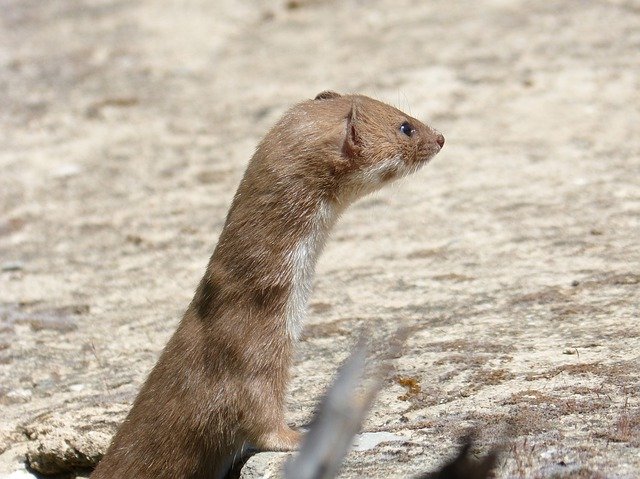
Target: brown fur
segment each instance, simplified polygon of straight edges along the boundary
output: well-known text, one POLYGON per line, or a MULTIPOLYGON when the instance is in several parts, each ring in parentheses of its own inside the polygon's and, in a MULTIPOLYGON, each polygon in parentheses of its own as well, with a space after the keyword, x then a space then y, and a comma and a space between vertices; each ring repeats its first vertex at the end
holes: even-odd
POLYGON ((325 92, 290 109, 259 144, 236 194, 217 245, 191 304, 148 378, 106 454, 91 477, 95 479, 144 478, 217 478, 232 455, 245 443, 267 450, 288 450, 296 448, 300 433, 289 428, 284 421, 284 403, 294 342, 288 311, 300 310, 292 298, 299 272, 294 259, 302 238, 314 238, 311 249, 299 249, 299 256, 309 261, 311 271, 326 234, 341 211, 354 200, 394 178, 414 171, 439 151, 444 141, 441 134, 390 106, 363 96, 325 92), (336 213, 323 223, 317 213, 321 207, 336 213), (400 131, 400 125, 407 120, 415 130, 410 137, 400 131), (376 169, 392 159, 398 160, 382 171, 376 169))

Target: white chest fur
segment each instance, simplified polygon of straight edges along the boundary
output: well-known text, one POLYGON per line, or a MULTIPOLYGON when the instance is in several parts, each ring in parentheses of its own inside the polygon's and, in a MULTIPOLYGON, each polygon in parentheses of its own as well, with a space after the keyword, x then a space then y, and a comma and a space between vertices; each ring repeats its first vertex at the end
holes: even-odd
POLYGON ((307 304, 311 293, 314 273, 318 256, 321 252, 330 229, 336 221, 337 215, 333 207, 323 203, 317 208, 310 232, 298 242, 289 255, 289 263, 292 273, 292 285, 285 312, 288 335, 296 341, 300 336, 306 316, 307 304))

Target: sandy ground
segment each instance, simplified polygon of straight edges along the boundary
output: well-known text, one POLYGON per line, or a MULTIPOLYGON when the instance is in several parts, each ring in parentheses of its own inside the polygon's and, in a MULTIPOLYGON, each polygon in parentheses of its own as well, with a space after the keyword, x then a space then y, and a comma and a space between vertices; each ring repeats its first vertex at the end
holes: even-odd
POLYGON ((435 467, 455 450, 457 438, 474 425, 484 430, 477 452, 482 453, 508 428, 511 439, 498 477, 640 478, 640 130, 640 4, 636 1, 320 1, 262 2, 142 0, 138 2, 116 1, 6 0, 0 10, 0 417, 0 476, 23 477, 26 456, 36 468, 52 471, 95 463, 189 301, 215 243, 233 192, 257 141, 288 105, 327 89, 365 93, 387 101, 436 126, 448 139, 443 152, 418 175, 357 204, 340 222, 320 263, 307 327, 294 370, 290 396, 291 422, 299 426, 308 420, 320 394, 362 330, 381 346, 400 327, 409 327, 410 335, 364 429, 387 432, 402 439, 349 455, 341 477, 401 478, 435 467))

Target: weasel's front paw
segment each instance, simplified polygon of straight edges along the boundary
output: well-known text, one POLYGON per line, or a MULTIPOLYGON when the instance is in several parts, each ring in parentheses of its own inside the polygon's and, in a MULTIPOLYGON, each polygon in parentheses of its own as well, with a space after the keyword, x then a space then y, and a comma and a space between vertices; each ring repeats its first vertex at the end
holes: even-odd
POLYGON ((261 450, 276 451, 291 451, 299 449, 302 435, 302 433, 287 426, 284 426, 280 428, 264 435, 256 441, 255 446, 261 450))

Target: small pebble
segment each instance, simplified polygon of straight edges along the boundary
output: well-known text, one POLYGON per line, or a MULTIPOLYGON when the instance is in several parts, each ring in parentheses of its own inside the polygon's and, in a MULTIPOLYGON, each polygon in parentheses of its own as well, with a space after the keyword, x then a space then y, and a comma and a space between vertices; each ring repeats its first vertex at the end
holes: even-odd
POLYGON ((32 396, 32 391, 28 389, 20 388, 21 389, 16 389, 9 391, 6 395, 6 397, 15 401, 16 402, 29 402, 32 396))
POLYGON ((382 443, 391 442, 403 442, 409 440, 406 437, 387 432, 382 431, 380 432, 366 432, 356 436, 353 445, 353 450, 358 451, 363 451, 370 450, 382 443))

